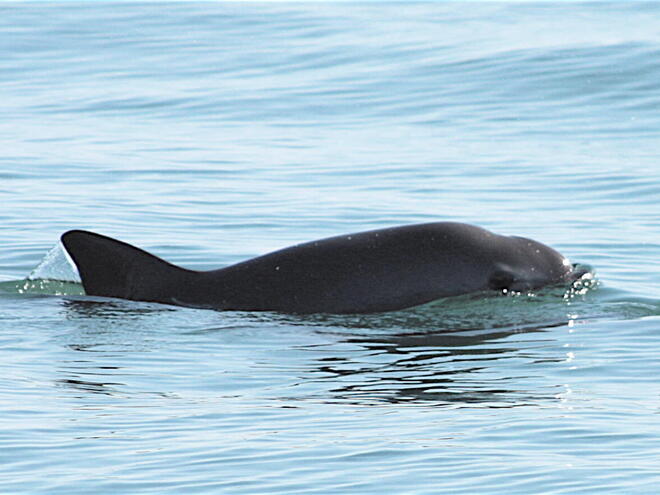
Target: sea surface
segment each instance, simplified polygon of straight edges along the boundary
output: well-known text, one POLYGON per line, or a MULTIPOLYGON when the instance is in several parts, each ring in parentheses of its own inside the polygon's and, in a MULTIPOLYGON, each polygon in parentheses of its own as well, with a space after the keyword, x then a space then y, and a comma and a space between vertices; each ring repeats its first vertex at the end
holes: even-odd
POLYGON ((660 3, 595 3, 217 3, 0 3, 0 493, 68 494, 349 494, 531 494, 657 494, 660 474, 660 3), (496 232, 535 238, 592 269, 589 283, 522 294, 482 294, 445 299, 424 307, 373 315, 295 315, 212 311, 84 296, 80 284, 52 282, 43 262, 67 229, 88 229, 124 240, 189 269, 214 269, 302 241, 401 224, 447 220, 476 224, 496 232))

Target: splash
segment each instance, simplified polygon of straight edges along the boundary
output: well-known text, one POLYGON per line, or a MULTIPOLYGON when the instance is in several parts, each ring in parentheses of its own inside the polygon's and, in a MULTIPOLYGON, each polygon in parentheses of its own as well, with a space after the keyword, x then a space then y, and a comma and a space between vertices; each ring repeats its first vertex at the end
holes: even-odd
POLYGON ((27 279, 19 281, 5 282, 0 284, 0 288, 6 292, 15 292, 19 294, 50 295, 62 296, 85 295, 85 291, 80 283, 57 280, 39 279, 27 279))
POLYGON ((576 265, 576 270, 580 270, 583 272, 580 277, 575 280, 564 293, 564 300, 569 301, 574 300, 580 296, 584 296, 591 290, 598 288, 599 282, 592 266, 586 265, 576 265))
POLYGON ((74 263, 71 259, 61 242, 58 242, 45 256, 41 262, 32 271, 27 278, 29 280, 52 280, 68 282, 81 283, 81 279, 74 263))
POLYGON ((61 243, 58 243, 48 252, 42 260, 32 271, 26 279, 1 283, 0 288, 5 292, 23 294, 56 295, 60 296, 67 295, 85 295, 84 289, 81 284, 81 280, 75 265, 61 243))

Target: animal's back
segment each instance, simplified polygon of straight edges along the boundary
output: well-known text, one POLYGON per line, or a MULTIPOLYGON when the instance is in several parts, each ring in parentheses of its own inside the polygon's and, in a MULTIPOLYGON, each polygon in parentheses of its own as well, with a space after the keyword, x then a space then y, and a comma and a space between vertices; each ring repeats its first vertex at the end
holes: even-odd
POLYGON ((474 252, 471 242, 475 236, 493 235, 482 229, 451 223, 434 223, 385 229, 334 237, 297 245, 203 275, 211 279, 223 279, 223 301, 219 304, 229 309, 259 310, 264 309, 300 312, 362 313, 394 310, 425 303, 441 297, 477 290, 484 284, 484 280, 475 280, 475 273, 480 272, 474 265, 486 262, 483 256, 474 252))

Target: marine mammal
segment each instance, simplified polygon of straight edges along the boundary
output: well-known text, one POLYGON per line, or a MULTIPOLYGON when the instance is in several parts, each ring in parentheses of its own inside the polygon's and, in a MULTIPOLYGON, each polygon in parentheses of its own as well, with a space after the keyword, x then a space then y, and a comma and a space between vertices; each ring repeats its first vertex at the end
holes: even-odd
POLYGON ((453 222, 437 222, 401 226, 337 236, 299 244, 216 270, 194 271, 173 265, 132 245, 91 232, 75 230, 64 233, 60 239, 78 269, 86 294, 221 310, 274 311, 289 313, 368 313, 398 310, 426 303, 439 298, 486 290, 524 291, 567 282, 577 277, 572 266, 562 254, 539 242, 521 237, 499 235, 477 226, 453 222))

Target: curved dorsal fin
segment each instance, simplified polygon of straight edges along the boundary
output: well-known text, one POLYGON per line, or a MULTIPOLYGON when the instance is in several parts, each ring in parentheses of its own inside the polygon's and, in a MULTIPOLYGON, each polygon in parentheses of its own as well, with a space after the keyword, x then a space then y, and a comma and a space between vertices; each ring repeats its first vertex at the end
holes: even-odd
POLYGON ((167 262, 143 250, 129 244, 91 232, 79 230, 71 230, 62 235, 61 240, 66 250, 77 266, 86 294, 135 300, 171 303, 172 296, 185 274, 190 272, 167 262))

